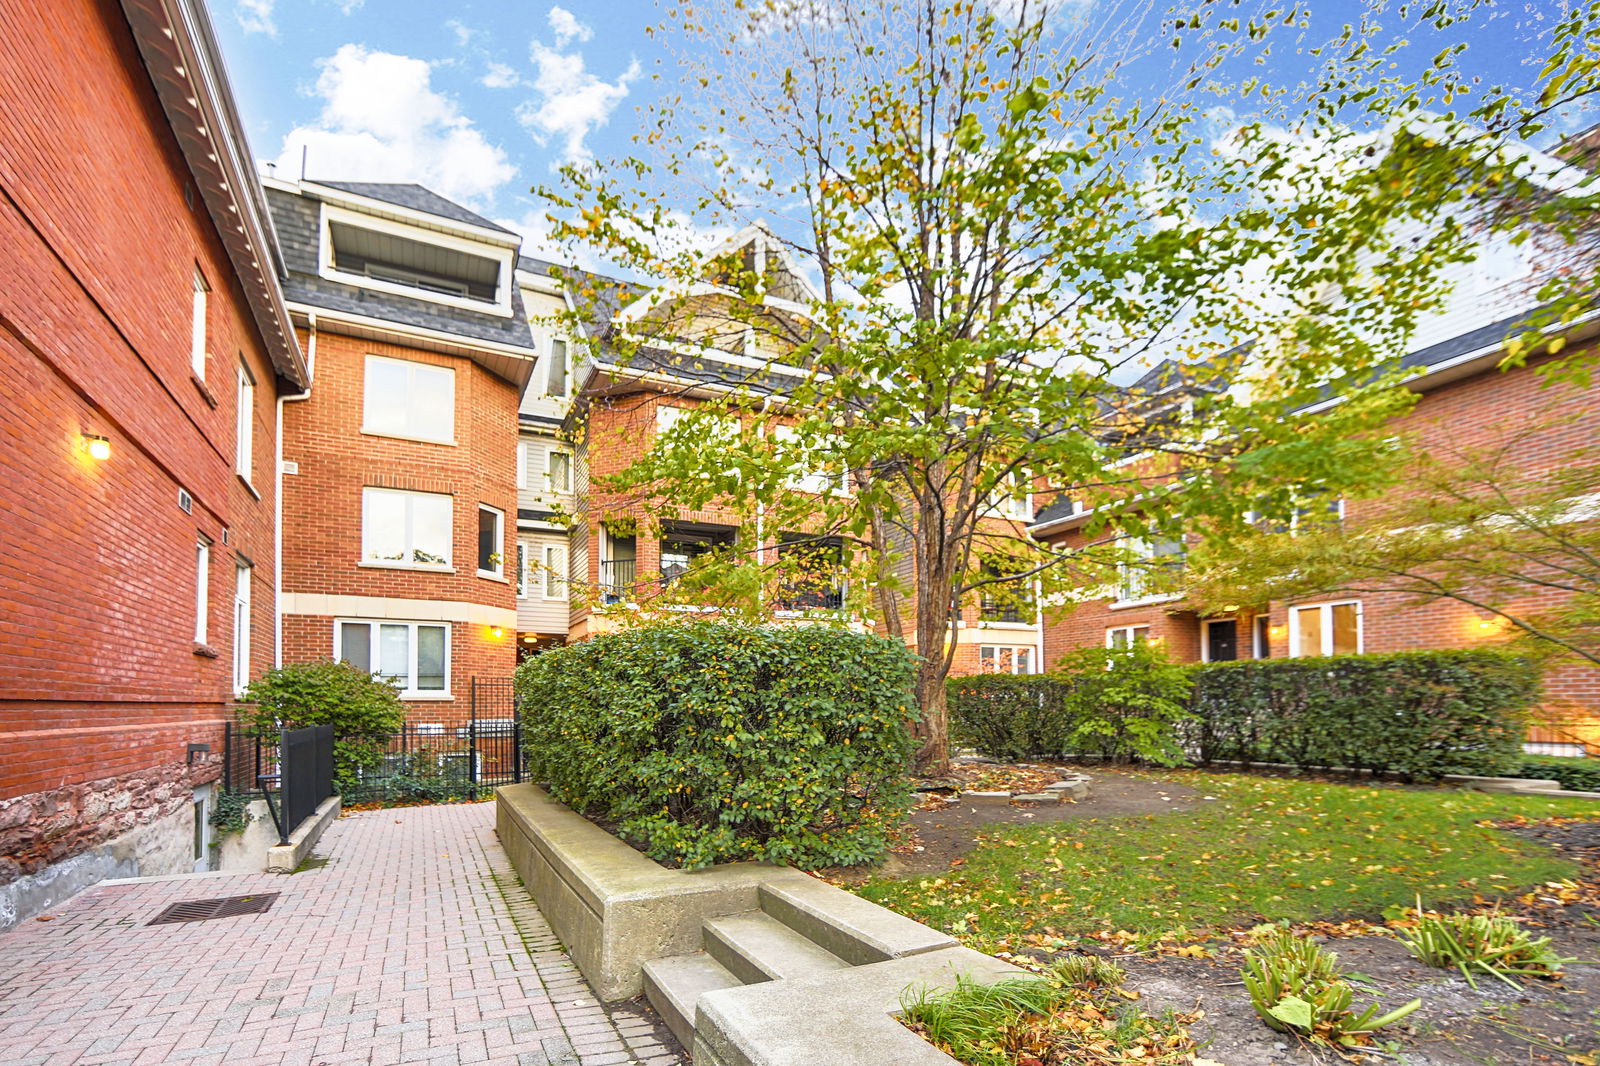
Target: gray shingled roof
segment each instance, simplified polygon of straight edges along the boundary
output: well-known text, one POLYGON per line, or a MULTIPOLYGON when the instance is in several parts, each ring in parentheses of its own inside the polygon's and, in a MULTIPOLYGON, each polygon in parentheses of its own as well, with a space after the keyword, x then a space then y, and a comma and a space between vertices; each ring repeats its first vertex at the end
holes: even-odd
POLYGON ((494 342, 538 353, 528 325, 519 289, 511 287, 512 313, 509 317, 351 285, 321 277, 318 269, 319 211, 316 199, 268 187, 266 193, 288 272, 283 288, 288 301, 454 334, 470 339, 494 342))
POLYGON ((390 183, 323 181, 309 179, 310 183, 332 188, 414 210, 512 235, 515 233, 420 185, 412 183, 390 183))

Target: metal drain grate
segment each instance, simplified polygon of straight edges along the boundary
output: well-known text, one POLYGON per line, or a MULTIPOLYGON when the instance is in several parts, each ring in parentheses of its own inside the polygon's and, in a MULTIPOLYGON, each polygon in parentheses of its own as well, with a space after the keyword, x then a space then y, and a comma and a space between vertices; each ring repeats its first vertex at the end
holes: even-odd
POLYGON ((266 912, 278 897, 279 893, 262 893, 253 895, 184 901, 170 905, 147 924, 152 925, 199 921, 232 916, 266 912))

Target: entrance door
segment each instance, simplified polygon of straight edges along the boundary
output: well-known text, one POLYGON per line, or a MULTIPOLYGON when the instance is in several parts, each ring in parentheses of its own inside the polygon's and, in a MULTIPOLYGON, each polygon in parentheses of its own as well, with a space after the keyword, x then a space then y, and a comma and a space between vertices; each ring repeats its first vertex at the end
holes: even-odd
POLYGON ((1238 637, 1236 620, 1228 619, 1207 622, 1207 661, 1214 662, 1235 661, 1238 657, 1238 637))
POLYGON ((212 827, 210 822, 212 789, 210 784, 193 789, 193 802, 194 826, 193 830, 194 872, 207 872, 210 868, 210 851, 212 840, 212 827))

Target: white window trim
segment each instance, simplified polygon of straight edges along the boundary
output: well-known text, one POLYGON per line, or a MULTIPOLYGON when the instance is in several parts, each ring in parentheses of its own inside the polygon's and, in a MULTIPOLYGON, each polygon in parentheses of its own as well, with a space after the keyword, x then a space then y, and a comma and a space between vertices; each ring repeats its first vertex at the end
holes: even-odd
MULTIPOLYGON (((378 486, 362 486, 361 527, 361 557, 359 565, 364 567, 386 569, 420 570, 434 572, 454 572, 454 497, 448 494, 386 488, 378 486), (442 564, 423 563, 400 560, 384 560, 368 558, 366 514, 368 493, 383 493, 410 496, 441 497, 450 501, 451 525, 451 536, 446 546, 446 561, 442 564)), ((408 552, 414 552, 416 545, 408 530, 406 548, 408 552)), ((408 524, 414 524, 408 515, 408 524)))
POLYGON ((389 293, 413 299, 507 317, 512 315, 511 291, 514 278, 515 249, 490 247, 482 243, 324 203, 321 207, 319 254, 319 275, 326 279, 371 290, 389 293), (338 270, 334 266, 331 225, 336 222, 495 261, 498 265, 495 301, 485 301, 439 293, 338 270))
POLYGON ((496 569, 477 568, 477 576, 504 579, 505 573, 505 554, 504 550, 505 532, 505 512, 501 509, 480 502, 477 507, 479 523, 483 512, 487 511, 495 516, 496 524, 496 543, 498 549, 490 554, 500 556, 496 569))
POLYGON ((1002 484, 997 484, 990 494, 988 505, 990 516, 1009 521, 1030 521, 1033 514, 1033 494, 1030 487, 1025 488, 1020 498, 1004 489, 1022 486, 1031 486, 1031 480, 1023 471, 1013 471, 1002 484))
POLYGON ((541 546, 541 561, 543 572, 541 576, 541 597, 548 601, 564 601, 568 599, 567 580, 562 574, 566 564, 566 549, 562 545, 546 543, 541 546), (552 581, 557 587, 557 591, 552 594, 551 589, 552 581))
POLYGON ((519 540, 516 545, 516 577, 515 581, 516 595, 518 599, 528 599, 528 583, 527 562, 529 543, 519 540))
POLYGON ((209 581, 211 541, 202 534, 196 539, 196 581, 194 642, 201 645, 208 645, 209 625, 209 581))
POLYGON ((235 569, 233 675, 234 689, 236 694, 242 693, 250 681, 251 634, 251 583, 253 576, 253 566, 236 560, 235 569))
POLYGON ((1364 654, 1364 612, 1361 599, 1345 599, 1339 600, 1289 606, 1289 658, 1312 657, 1301 654, 1299 649, 1300 611, 1317 610, 1323 614, 1321 633, 1321 649, 1316 656, 1332 656, 1333 641, 1332 608, 1343 605, 1353 605, 1356 610, 1356 654, 1364 654))
MULTIPOLYGON (((448 621, 408 620, 386 618, 336 617, 333 621, 333 657, 336 662, 344 659, 342 643, 342 629, 345 624, 362 624, 374 627, 385 625, 402 625, 410 627, 408 674, 407 685, 414 684, 417 674, 418 643, 415 630, 422 625, 441 628, 445 631, 444 650, 444 688, 437 690, 421 690, 409 687, 400 689, 400 697, 407 700, 430 700, 434 701, 453 700, 452 689, 453 625, 448 621)), ((373 638, 369 636, 369 663, 378 657, 370 644, 373 638)), ((382 675, 374 670, 374 676, 382 675)))
POLYGON ((546 344, 546 353, 549 361, 548 367, 543 375, 543 386, 545 397, 556 400, 569 400, 571 396, 573 378, 572 355, 573 345, 564 337, 550 337, 546 344), (563 346, 561 386, 562 391, 558 394, 551 390, 552 373, 555 363, 555 347, 558 343, 563 346))
POLYGON ((253 446, 255 382, 247 367, 241 362, 237 369, 236 416, 236 454, 235 461, 236 473, 247 485, 251 485, 254 455, 253 446))
POLYGON ((455 433, 455 369, 434 364, 367 353, 363 361, 362 398, 362 427, 360 431, 363 435, 451 446, 456 446, 455 433), (370 405, 368 396, 369 378, 368 369, 374 360, 405 365, 409 370, 414 367, 423 367, 447 373, 451 376, 450 418, 451 436, 444 438, 405 434, 374 428, 367 423, 367 412, 370 405))
POLYGON ((518 489, 528 489, 528 482, 529 450, 533 443, 526 440, 518 441, 516 457, 516 485, 518 489))
POLYGON ((998 663, 1002 652, 1011 652, 1011 669, 1007 671, 994 670, 993 673, 1007 673, 1020 676, 1029 676, 1040 672, 1037 668, 1039 664, 1039 652, 1037 646, 1030 644, 1024 645, 983 643, 979 645, 978 652, 980 671, 983 663, 985 651, 992 652, 994 661, 998 663), (1029 669, 1025 672, 1017 670, 1019 652, 1028 652, 1029 669))
POLYGON ((1115 648, 1114 635, 1120 633, 1125 634, 1126 646, 1132 646, 1136 641, 1135 634, 1142 629, 1145 633, 1144 642, 1148 643, 1152 640, 1148 632, 1152 627, 1148 624, 1139 624, 1111 627, 1106 628, 1105 645, 1108 649, 1115 648))
POLYGON ((192 284, 190 368, 194 376, 201 381, 205 380, 208 337, 208 295, 211 287, 197 264, 193 272, 192 284))
POLYGON ((545 451, 545 486, 548 492, 558 495, 571 495, 573 478, 573 457, 571 451, 563 448, 547 447, 545 451), (567 458, 567 487, 561 488, 556 486, 552 476, 553 456, 562 455, 567 458))
MULTIPOLYGON (((1122 598, 1122 592, 1127 583, 1127 572, 1132 569, 1126 562, 1119 562, 1117 569, 1117 577, 1114 592, 1115 599, 1108 605, 1112 610, 1174 602, 1184 598, 1183 593, 1162 593, 1130 599, 1122 598)), ((1142 545, 1141 557, 1147 562, 1154 560, 1154 541, 1145 537, 1130 538, 1130 543, 1135 546, 1142 545)), ((1179 540, 1180 546, 1183 542, 1181 538, 1172 538, 1179 540)))

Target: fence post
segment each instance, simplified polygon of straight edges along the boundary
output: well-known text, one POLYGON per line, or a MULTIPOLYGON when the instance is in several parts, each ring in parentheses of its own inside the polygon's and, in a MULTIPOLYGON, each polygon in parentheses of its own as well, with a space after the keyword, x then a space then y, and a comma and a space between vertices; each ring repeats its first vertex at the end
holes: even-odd
POLYGON ((513 747, 512 758, 514 783, 520 784, 523 780, 523 766, 520 716, 514 716, 511 735, 513 747))
POLYGON ((475 786, 478 782, 478 772, 477 761, 478 757, 477 736, 477 719, 475 713, 469 723, 469 782, 475 786))

